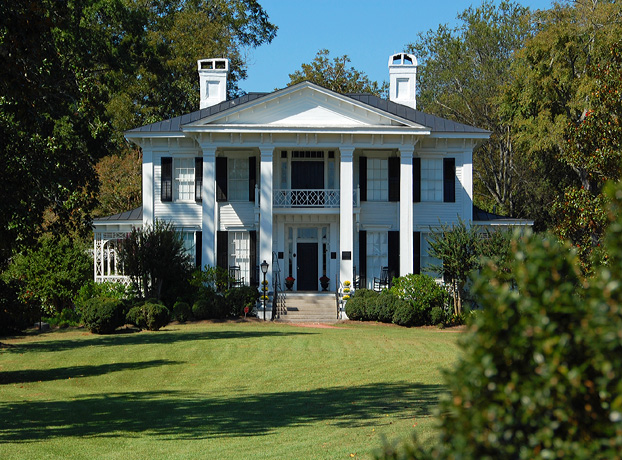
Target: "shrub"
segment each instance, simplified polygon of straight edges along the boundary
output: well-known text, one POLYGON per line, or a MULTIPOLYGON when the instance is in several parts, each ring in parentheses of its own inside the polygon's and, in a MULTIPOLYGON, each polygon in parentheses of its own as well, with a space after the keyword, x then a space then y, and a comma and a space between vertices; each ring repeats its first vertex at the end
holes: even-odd
POLYGON ((486 268, 475 282, 473 290, 484 309, 476 314, 470 326, 471 333, 461 339, 462 355, 453 371, 445 377, 450 392, 441 403, 439 437, 424 445, 415 441, 398 452, 385 451, 384 458, 420 459, 443 458, 509 458, 516 459, 573 458, 582 459, 619 458, 622 451, 622 381, 618 372, 622 367, 622 221, 622 187, 611 197, 613 205, 609 215, 618 219, 610 224, 605 241, 609 256, 608 265, 597 268, 590 279, 583 278, 579 258, 569 244, 561 245, 548 237, 531 236, 520 242, 512 242, 514 284, 505 281, 493 265, 486 268))
POLYGON ((432 325, 435 325, 444 324, 446 320, 447 316, 443 308, 439 307, 433 307, 430 311, 430 320, 432 325))
POLYGON ((393 284, 390 290, 400 299, 408 301, 412 305, 413 313, 409 312, 402 306, 397 317, 394 316, 394 322, 397 324, 416 326, 432 324, 430 313, 433 307, 444 308, 448 302, 449 296, 446 290, 441 286, 431 277, 427 275, 418 275, 411 274, 394 279, 393 284))
POLYGON ((6 281, 0 278, 0 334, 21 331, 32 325, 40 319, 41 310, 38 303, 31 299, 20 299, 18 282, 14 280, 6 281))
POLYGON ((192 309, 188 303, 181 301, 179 301, 174 304, 173 309, 173 316, 178 322, 183 323, 191 319, 192 315, 192 309))
POLYGON ((102 297, 111 298, 119 300, 132 300, 136 297, 136 293, 131 287, 119 282, 106 282, 98 283, 92 280, 81 286, 73 300, 76 308, 79 313, 87 301, 94 297, 102 297))
POLYGON ((192 308, 192 313, 195 318, 199 320, 224 318, 226 315, 226 304, 223 297, 211 291, 207 291, 205 296, 195 302, 192 308))
POLYGON ((95 297, 85 302, 82 311, 82 318, 87 329, 94 333, 101 334, 110 334, 118 327, 124 324, 125 317, 124 312, 125 307, 123 302, 117 299, 102 297, 95 297))
POLYGON ((347 301, 345 309, 348 319, 364 321, 368 318, 366 310, 366 305, 376 298, 379 295, 375 291, 367 289, 360 289, 355 291, 354 295, 347 301))
POLYGON ((235 317, 243 315, 245 307, 249 307, 249 311, 252 310, 259 298, 260 294, 255 287, 245 286, 239 286, 241 287, 232 288, 225 292, 225 297, 224 295, 228 315, 235 317))
POLYGON ((60 328, 73 327, 79 326, 82 320, 82 317, 80 312, 71 308, 64 308, 61 312, 57 314, 52 317, 44 317, 43 321, 53 326, 56 326, 60 328))
POLYGON ((165 306, 159 303, 154 303, 146 302, 145 304, 133 307, 128 312, 126 317, 128 322, 137 326, 142 329, 146 329, 156 331, 168 324, 170 320, 170 312, 165 306))

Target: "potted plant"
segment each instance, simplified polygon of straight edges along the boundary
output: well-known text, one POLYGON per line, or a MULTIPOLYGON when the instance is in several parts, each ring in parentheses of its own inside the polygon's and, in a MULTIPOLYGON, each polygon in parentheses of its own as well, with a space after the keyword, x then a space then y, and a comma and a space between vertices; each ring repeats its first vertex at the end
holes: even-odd
POLYGON ((323 291, 327 291, 329 286, 330 278, 329 278, 325 275, 323 275, 323 276, 319 278, 320 283, 323 291))
POLYGON ((291 291, 294 283, 295 282, 295 278, 288 276, 289 277, 285 278, 285 283, 287 290, 291 291))

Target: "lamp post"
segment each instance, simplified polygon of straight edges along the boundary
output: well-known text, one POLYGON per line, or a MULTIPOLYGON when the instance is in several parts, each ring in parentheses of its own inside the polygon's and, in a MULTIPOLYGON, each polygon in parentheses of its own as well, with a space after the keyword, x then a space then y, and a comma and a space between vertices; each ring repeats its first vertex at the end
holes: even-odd
POLYGON ((264 322, 266 319, 266 304, 267 292, 266 275, 268 271, 269 264, 268 264, 265 259, 260 265, 263 275, 262 292, 263 308, 264 318, 264 322))

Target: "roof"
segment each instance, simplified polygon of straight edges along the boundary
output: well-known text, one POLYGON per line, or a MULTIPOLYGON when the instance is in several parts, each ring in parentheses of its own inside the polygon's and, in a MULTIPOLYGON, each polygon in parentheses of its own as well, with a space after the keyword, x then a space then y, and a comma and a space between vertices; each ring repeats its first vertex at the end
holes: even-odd
POLYGON ((94 218, 93 221, 95 223, 120 222, 138 221, 142 222, 143 216, 143 208, 142 206, 135 209, 121 213, 109 216, 104 217, 94 218))
POLYGON ((510 217, 488 212, 481 209, 474 205, 473 206, 473 221, 483 225, 490 224, 519 225, 533 225, 533 221, 525 219, 515 218, 510 217))
MULTIPOLYGON (((454 133, 488 134, 489 131, 428 114, 394 102, 386 100, 371 94, 345 94, 345 96, 370 107, 427 127, 433 132, 454 133)), ((149 132, 154 133, 171 133, 182 132, 182 126, 199 120, 251 102, 283 90, 278 90, 273 93, 249 93, 243 96, 188 114, 150 124, 127 131, 127 133, 149 132)))

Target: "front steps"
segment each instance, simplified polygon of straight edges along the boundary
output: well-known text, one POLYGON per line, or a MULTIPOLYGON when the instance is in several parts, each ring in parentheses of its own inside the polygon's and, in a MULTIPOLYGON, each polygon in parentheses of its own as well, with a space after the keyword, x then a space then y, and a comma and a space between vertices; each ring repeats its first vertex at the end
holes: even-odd
POLYGON ((307 323, 335 323, 337 320, 337 306, 335 292, 292 292, 286 291, 278 294, 284 298, 278 303, 285 307, 286 313, 283 308, 278 321, 284 322, 307 323))

